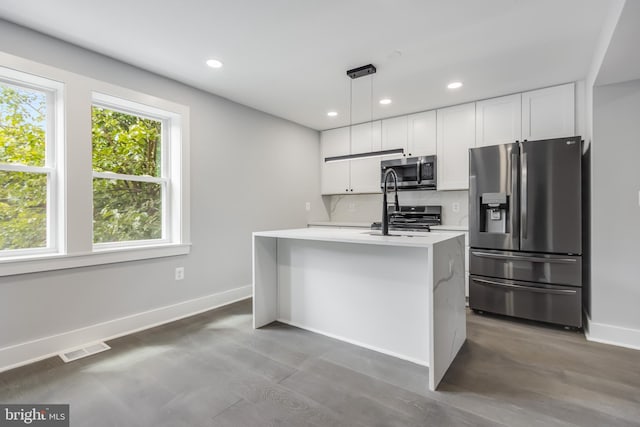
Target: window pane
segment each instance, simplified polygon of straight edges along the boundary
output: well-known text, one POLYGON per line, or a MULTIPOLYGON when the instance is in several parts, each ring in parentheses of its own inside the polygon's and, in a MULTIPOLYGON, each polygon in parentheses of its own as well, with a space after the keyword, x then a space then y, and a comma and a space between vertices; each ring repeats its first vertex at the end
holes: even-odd
POLYGON ((132 175, 147 175, 155 177, 161 177, 161 121, 149 119, 100 107, 93 106, 92 115, 93 170, 99 172, 111 172, 132 175))
POLYGON ((45 166, 45 141, 46 119, 46 93, 17 87, 0 83, 0 162, 9 163, 19 163, 32 166, 45 166))
POLYGON ((94 218, 93 225, 94 243, 118 242, 123 241, 158 239, 162 238, 162 184, 122 180, 116 180, 93 178, 93 191, 94 199, 93 206, 94 218))
POLYGON ((0 171, 0 250, 47 247, 47 227, 46 214, 47 192, 47 174, 0 171))

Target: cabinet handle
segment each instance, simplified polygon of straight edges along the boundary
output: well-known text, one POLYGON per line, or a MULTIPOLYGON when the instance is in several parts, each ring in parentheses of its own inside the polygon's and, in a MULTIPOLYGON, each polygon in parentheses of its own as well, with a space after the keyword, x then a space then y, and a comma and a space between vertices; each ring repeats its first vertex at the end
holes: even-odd
POLYGON ((484 284, 497 287, 503 287, 530 292, 539 293, 555 294, 562 295, 572 295, 578 293, 575 290, 561 289, 539 288, 508 283, 498 282, 476 278, 475 276, 470 280, 484 284))
POLYGON ((345 192, 348 192, 348 189, 345 189, 345 192))
POLYGON ((351 192, 353 192, 353 189, 350 189, 351 192))

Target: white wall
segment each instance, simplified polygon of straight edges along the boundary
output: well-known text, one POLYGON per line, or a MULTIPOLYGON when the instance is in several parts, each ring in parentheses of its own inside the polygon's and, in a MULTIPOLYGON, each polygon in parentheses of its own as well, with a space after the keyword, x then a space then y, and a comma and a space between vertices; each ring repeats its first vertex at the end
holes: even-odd
POLYGON ((305 226, 308 220, 324 220, 328 218, 319 193, 319 173, 320 157, 318 132, 266 114, 23 28, 0 20, 0 51, 15 55, 186 105, 190 108, 191 162, 191 254, 183 256, 0 278, 0 368, 48 353, 83 343, 75 341, 97 339, 117 334, 120 329, 144 326, 144 322, 160 322, 195 308, 201 309, 249 294, 251 281, 251 231, 305 226), (195 304, 186 304, 179 310, 161 312, 132 321, 137 314, 186 301, 214 295, 195 304), (95 328, 57 338, 53 336, 119 318, 130 319, 109 328, 95 328), (176 266, 185 266, 185 280, 177 282, 172 279, 176 266), (312 203, 312 212, 305 212, 306 201, 312 203))
POLYGON ((628 82, 595 87, 593 95, 592 196, 592 232, 591 297, 589 335, 591 339, 622 344, 640 349, 640 169, 638 162, 640 155, 640 79, 628 82))

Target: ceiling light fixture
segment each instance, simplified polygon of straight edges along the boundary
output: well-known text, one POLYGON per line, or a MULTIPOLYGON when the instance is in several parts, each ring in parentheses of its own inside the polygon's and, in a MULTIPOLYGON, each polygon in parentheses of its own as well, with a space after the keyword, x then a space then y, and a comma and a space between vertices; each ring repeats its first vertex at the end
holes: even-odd
POLYGON ((331 117, 335 117, 339 114, 335 111, 329 111, 327 114, 327 116, 331 117))
MULTIPOLYGON (((352 115, 353 93, 353 80, 360 77, 371 75, 370 91, 371 109, 370 111, 371 137, 373 144, 373 76, 371 76, 377 72, 376 67, 370 64, 364 66, 349 70, 345 73, 352 79, 350 83, 349 119, 349 144, 352 145, 352 115)), ((324 162, 348 161, 346 160, 360 159, 374 157, 379 157, 394 154, 404 154, 404 149, 400 148, 396 149, 364 152, 360 153, 345 155, 328 157, 324 158, 324 162)), ((381 104, 388 104, 392 101, 388 98, 380 101, 381 104), (381 102, 385 100, 389 102, 381 102)))
POLYGON ((388 98, 382 98, 384 99, 380 99, 379 103, 382 105, 388 105, 392 103, 392 100, 388 98))
POLYGON ((212 68, 220 68, 224 65, 223 64, 221 61, 214 59, 210 59, 206 61, 206 65, 207 65, 212 68))
POLYGON ((456 81, 448 84, 447 87, 449 89, 457 89, 463 86, 463 83, 458 81, 456 81))

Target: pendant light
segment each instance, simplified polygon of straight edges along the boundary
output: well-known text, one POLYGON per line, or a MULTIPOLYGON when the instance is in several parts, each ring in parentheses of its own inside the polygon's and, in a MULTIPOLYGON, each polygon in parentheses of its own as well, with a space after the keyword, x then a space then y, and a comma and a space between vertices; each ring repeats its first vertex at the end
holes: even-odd
MULTIPOLYGON (((350 83, 349 121, 349 142, 350 148, 352 141, 352 127, 353 123, 352 118, 353 96, 353 80, 365 76, 370 76, 376 73, 377 71, 376 67, 371 64, 366 65, 349 70, 345 73, 351 78, 350 83)), ((403 154, 404 150, 401 148, 396 149, 373 151, 346 155, 327 157, 323 160, 326 162, 332 162, 383 156, 395 154, 403 154)), ((370 85, 371 96, 371 109, 370 122, 373 128, 373 81, 371 76, 371 87, 370 85)), ((372 138, 373 136, 373 132, 371 132, 372 138)))

